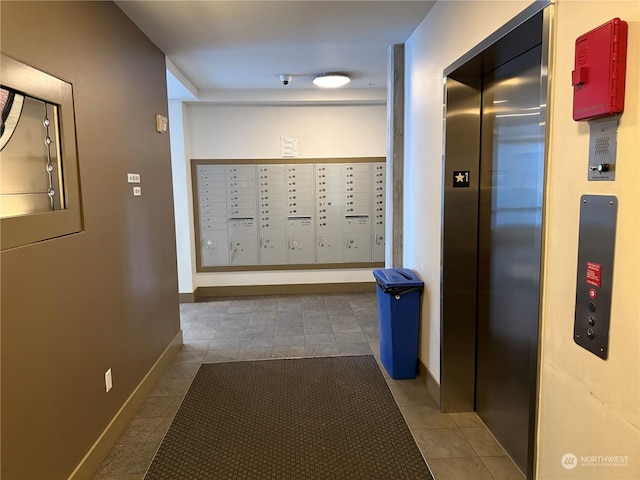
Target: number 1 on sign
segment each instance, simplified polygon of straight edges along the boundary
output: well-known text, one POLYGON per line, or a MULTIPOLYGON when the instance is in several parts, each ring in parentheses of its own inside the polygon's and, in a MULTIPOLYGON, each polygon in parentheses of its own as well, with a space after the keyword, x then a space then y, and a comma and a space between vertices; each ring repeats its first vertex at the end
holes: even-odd
POLYGON ((467 189, 470 185, 470 171, 453 171, 453 187, 456 188, 462 187, 467 189))

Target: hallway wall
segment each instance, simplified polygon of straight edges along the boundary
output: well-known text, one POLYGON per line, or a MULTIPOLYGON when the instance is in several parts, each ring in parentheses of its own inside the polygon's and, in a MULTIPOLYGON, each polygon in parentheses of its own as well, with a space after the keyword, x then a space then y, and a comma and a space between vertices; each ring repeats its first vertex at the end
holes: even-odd
POLYGON ((538 475, 540 479, 640 479, 640 306, 637 299, 640 280, 640 193, 637 182, 640 172, 640 56, 640 2, 590 2, 587 9, 580 2, 559 1, 557 7, 557 24, 554 57, 550 118, 551 132, 545 218, 547 229, 545 248, 542 348, 538 438, 538 475), (589 131, 587 122, 573 122, 572 117, 572 89, 570 80, 574 62, 574 44, 576 37, 618 16, 629 23, 629 34, 625 108, 619 124, 615 182, 587 182, 589 131), (575 308, 579 209, 581 194, 615 195, 618 199, 618 209, 609 346, 609 357, 605 361, 576 345, 572 339, 575 308), (577 466, 570 471, 562 467, 561 459, 568 452, 577 456, 577 466), (629 457, 609 465, 601 465, 595 456, 629 457))
MULTIPOLYGON (((281 137, 297 137, 299 142, 299 158, 386 157, 386 106, 382 104, 366 105, 239 105, 189 104, 183 105, 184 154, 182 167, 174 160, 174 171, 181 170, 185 180, 174 185, 176 200, 182 215, 189 215, 181 220, 190 223, 178 232, 184 237, 188 230, 190 235, 188 249, 185 241, 179 244, 178 256, 181 293, 191 293, 188 280, 191 275, 193 289, 198 287, 316 283, 373 282, 371 269, 301 270, 196 273, 193 228, 193 208, 190 159, 243 159, 282 158, 281 137)), ((172 115, 179 120, 179 106, 172 103, 172 115)))
POLYGON ((2 463, 0 476, 5 480, 66 479, 179 331, 179 318, 170 162, 169 137, 155 132, 155 114, 167 114, 164 56, 112 2, 2 2, 1 34, 2 52, 73 84, 83 218, 82 232, 5 251, 1 255, 1 315, 2 463), (134 198, 126 173, 141 173, 142 196, 134 198), (104 373, 111 367, 113 374, 113 390, 105 394, 104 373))
MULTIPOLYGON (((638 401, 640 397, 640 360, 638 355, 640 310, 637 300, 640 266, 639 225, 640 197, 636 181, 640 174, 638 133, 640 128, 639 99, 640 72, 638 62, 640 6, 637 2, 580 2, 558 0, 556 4, 555 45, 549 79, 553 92, 550 101, 550 143, 545 215, 546 226, 543 288, 537 476, 541 480, 569 479, 640 478, 640 441, 638 401), (588 125, 571 119, 571 75, 575 37, 617 16, 629 22, 629 57, 626 106, 618 134, 618 169, 615 182, 587 182, 588 125), (603 361, 573 343, 579 199, 582 193, 618 195, 619 203, 609 360, 603 361), (627 456, 627 464, 615 466, 599 466, 592 456, 627 456), (561 458, 568 452, 577 456, 578 467, 572 471, 561 467, 561 458), (580 466, 583 456, 588 460, 580 466)), ((406 44, 407 68, 405 170, 405 266, 416 269, 425 280, 420 356, 438 382, 440 373, 440 245, 443 69, 529 5, 524 2, 438 2, 406 44), (423 188, 427 181, 433 188, 423 188)))

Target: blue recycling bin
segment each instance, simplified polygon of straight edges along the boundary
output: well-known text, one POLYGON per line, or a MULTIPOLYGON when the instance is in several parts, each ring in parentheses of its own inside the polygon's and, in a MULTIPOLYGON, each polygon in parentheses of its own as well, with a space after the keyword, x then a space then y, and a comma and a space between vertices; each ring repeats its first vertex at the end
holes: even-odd
POLYGON ((391 377, 395 379, 405 379, 416 378, 418 371, 418 338, 420 315, 420 302, 424 284, 412 270, 400 268, 374 270, 373 274, 377 283, 377 292, 380 344, 380 354, 383 365, 391 377))

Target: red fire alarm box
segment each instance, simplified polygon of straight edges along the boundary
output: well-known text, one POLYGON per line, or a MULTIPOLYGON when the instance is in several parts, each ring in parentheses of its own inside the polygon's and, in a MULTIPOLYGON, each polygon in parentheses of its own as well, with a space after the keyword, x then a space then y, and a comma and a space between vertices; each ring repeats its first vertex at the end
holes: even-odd
POLYGON ((573 113, 573 119, 577 121, 621 113, 624 108, 624 101, 628 24, 619 18, 614 19, 578 37, 575 44, 575 68, 572 73, 572 83, 574 90, 573 113))

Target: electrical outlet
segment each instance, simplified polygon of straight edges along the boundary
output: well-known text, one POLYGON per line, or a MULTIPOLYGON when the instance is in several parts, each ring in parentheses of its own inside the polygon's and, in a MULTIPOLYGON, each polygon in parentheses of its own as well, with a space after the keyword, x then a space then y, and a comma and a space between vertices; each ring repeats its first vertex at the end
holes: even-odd
POLYGON ((109 369, 105 372, 105 383, 106 393, 107 393, 111 390, 113 385, 112 380, 112 371, 113 370, 109 369))

